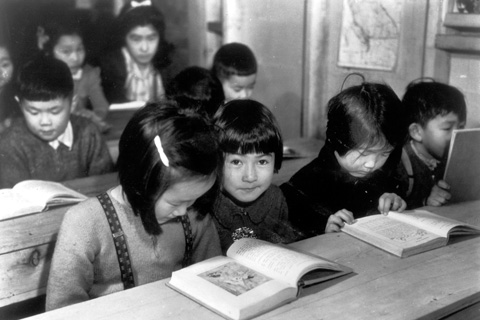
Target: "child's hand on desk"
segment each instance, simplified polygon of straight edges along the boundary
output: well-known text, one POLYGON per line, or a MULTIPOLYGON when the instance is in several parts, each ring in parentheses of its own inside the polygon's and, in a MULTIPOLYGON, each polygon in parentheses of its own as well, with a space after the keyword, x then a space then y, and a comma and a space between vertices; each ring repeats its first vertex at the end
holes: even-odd
POLYGON ((334 214, 330 215, 325 229, 325 233, 338 232, 339 232, 342 227, 343 227, 345 223, 350 224, 354 223, 354 218, 352 212, 349 211, 345 209, 341 209, 343 210, 340 210, 334 214))
POLYGON ((449 191, 450 187, 448 183, 447 182, 443 180, 439 180, 436 185, 433 186, 430 194, 428 198, 427 197, 426 205, 429 206, 441 206, 447 202, 451 197, 451 195, 449 191))
POLYGON ((394 193, 385 193, 379 198, 379 202, 378 209, 382 215, 387 215, 389 211, 397 211, 401 212, 406 209, 406 202, 400 197, 394 193))

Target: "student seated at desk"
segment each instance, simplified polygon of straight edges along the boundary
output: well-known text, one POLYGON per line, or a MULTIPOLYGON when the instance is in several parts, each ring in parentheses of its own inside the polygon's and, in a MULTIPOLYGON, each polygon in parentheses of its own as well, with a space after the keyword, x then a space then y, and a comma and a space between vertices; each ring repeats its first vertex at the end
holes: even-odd
POLYGON ((410 139, 403 148, 402 161, 399 165, 398 170, 406 195, 407 208, 412 209, 426 205, 431 206, 440 206, 448 202, 450 198, 449 186, 446 181, 442 180, 444 173, 453 130, 464 127, 466 120, 466 104, 463 94, 456 88, 446 84, 435 82, 413 82, 407 86, 402 102, 407 113, 407 120, 410 139))
POLYGON ((215 201, 213 210, 214 220, 218 230, 223 252, 226 252, 234 240, 245 237, 253 237, 276 243, 287 243, 295 241, 299 235, 289 223, 287 205, 284 197, 278 186, 272 184, 272 175, 280 169, 283 157, 283 143, 280 131, 273 115, 269 109, 260 103, 252 100, 233 100, 221 107, 215 116, 215 124, 219 133, 220 145, 225 157, 221 186, 215 201))
POLYGON ((372 214, 386 213, 390 210, 403 210, 406 206, 405 201, 395 193, 398 189, 398 183, 393 176, 405 137, 404 114, 400 100, 391 88, 382 84, 363 82, 362 84, 345 89, 331 99, 328 104, 328 118, 325 144, 316 159, 298 171, 288 182, 281 185, 289 206, 289 216, 292 223, 306 234, 311 236, 328 232, 337 232, 346 223, 352 223, 356 218, 372 214))
POLYGON ((213 126, 202 117, 170 101, 148 104, 134 115, 123 132, 119 145, 118 170, 120 185, 94 198, 89 199, 70 209, 63 219, 53 257, 47 286, 46 309, 51 310, 151 282, 170 277, 172 272, 193 263, 221 254, 220 245, 217 232, 210 216, 206 214, 211 210, 211 197, 199 198, 210 190, 214 184, 221 164, 221 155, 213 126), (119 265, 119 259, 125 262, 119 265))
POLYGON ((107 173, 113 171, 113 163, 106 145, 97 127, 88 119, 70 114, 73 91, 73 81, 68 66, 62 61, 48 57, 40 57, 24 65, 19 76, 19 84, 18 97, 23 117, 16 119, 0 138, 0 188, 10 188, 20 181, 31 179, 62 181, 83 177, 107 173))
POLYGON ((222 85, 224 97, 226 102, 235 99, 247 99, 252 95, 256 80, 257 72, 257 61, 251 49, 246 45, 239 43, 230 43, 224 45, 215 53, 213 61, 212 72, 218 79, 222 85))

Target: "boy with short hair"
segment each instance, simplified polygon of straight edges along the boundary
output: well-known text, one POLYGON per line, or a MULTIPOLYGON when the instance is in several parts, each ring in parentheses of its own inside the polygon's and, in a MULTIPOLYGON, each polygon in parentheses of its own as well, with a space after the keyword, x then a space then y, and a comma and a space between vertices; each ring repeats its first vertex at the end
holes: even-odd
POLYGON ((408 85, 402 102, 407 113, 407 122, 410 139, 403 148, 402 161, 399 167, 399 174, 404 185, 406 195, 407 208, 412 209, 426 205, 435 206, 440 206, 446 203, 450 198, 449 185, 442 179, 444 174, 446 162, 453 130, 464 127, 466 120, 466 104, 463 94, 456 88, 446 84, 435 82, 413 82, 408 85))
POLYGON ((227 102, 234 99, 247 99, 251 97, 256 82, 257 66, 257 61, 251 49, 246 45, 239 43, 230 43, 222 46, 216 53, 213 60, 212 72, 219 80, 221 82, 226 103, 227 102))
POLYGON ((88 119, 71 115, 71 109, 73 90, 73 81, 68 67, 64 62, 48 57, 41 57, 26 64, 19 76, 19 88, 17 98, 24 116, 16 120, 0 139, 0 188, 11 188, 18 182, 29 179, 60 181, 106 173, 113 171, 113 163, 106 144, 96 126, 88 119))

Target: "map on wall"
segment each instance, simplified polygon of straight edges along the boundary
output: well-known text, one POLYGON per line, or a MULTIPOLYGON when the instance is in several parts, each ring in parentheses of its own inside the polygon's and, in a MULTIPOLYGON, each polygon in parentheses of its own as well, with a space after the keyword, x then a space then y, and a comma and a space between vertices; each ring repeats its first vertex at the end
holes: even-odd
POLYGON ((403 1, 391 0, 364 0, 360 1, 356 0, 344 0, 339 52, 338 65, 342 67, 350 67, 383 70, 392 70, 395 66, 397 60, 400 37, 401 17, 403 1))

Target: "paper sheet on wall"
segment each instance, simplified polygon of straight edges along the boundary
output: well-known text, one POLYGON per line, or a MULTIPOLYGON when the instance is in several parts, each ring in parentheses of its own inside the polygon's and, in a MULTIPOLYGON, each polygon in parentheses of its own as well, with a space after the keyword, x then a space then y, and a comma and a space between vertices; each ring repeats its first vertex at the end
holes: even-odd
POLYGON ((350 67, 383 70, 393 70, 396 65, 399 47, 403 1, 366 0, 362 1, 352 0, 344 0, 338 64, 341 67, 350 67))

